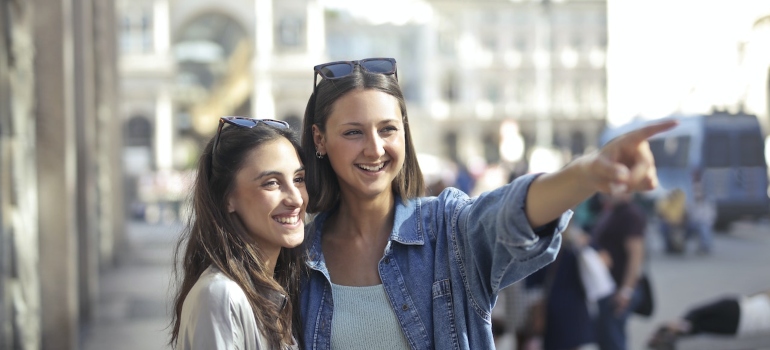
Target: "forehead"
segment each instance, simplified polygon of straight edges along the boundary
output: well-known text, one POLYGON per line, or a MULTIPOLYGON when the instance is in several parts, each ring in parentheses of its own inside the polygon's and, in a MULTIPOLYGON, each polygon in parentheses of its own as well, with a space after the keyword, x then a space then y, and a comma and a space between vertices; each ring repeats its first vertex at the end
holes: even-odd
POLYGON ((302 165, 296 150, 289 140, 283 137, 266 142, 254 148, 247 154, 243 164, 242 171, 258 172, 269 171, 290 171, 292 173, 302 165))
POLYGON ((331 112, 327 121, 328 125, 342 124, 352 122, 378 122, 390 120, 401 121, 401 111, 398 99, 390 94, 381 91, 370 89, 364 90, 354 90, 347 93, 341 97, 332 104, 331 112))

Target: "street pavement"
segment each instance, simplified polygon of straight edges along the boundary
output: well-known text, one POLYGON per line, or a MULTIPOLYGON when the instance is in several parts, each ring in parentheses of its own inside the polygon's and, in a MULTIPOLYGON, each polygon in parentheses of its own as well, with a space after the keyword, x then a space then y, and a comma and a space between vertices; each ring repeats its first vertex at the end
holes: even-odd
POLYGON ((100 298, 94 322, 84 326, 81 335, 84 350, 138 350, 171 349, 167 345, 169 338, 170 305, 171 295, 169 291, 174 244, 182 228, 180 224, 149 224, 138 222, 129 222, 126 226, 126 248, 118 253, 116 265, 103 271, 100 282, 100 298))
MULTIPOLYGON (((770 224, 766 220, 757 222, 740 222, 733 224, 728 233, 715 233, 714 252, 710 255, 699 255, 695 253, 697 243, 694 239, 689 242, 688 251, 682 255, 667 255, 663 253, 657 231, 651 230, 648 240, 650 251, 648 268, 654 287, 656 307, 653 315, 649 318, 633 317, 629 324, 630 349, 645 349, 645 342, 660 323, 680 317, 689 307, 724 296, 744 295, 770 289, 770 224)), ((698 336, 679 343, 678 350, 693 350, 770 349, 770 334, 739 339, 713 336, 698 336)))
MULTIPOLYGON (((183 226, 176 224, 162 224, 154 225, 130 221, 127 225, 127 247, 118 255, 117 264, 102 273, 100 285, 100 300, 95 321, 85 326, 82 332, 83 350, 170 349, 167 345, 169 332, 171 264, 173 256, 173 246, 183 226)), ((659 323, 679 317, 690 306, 719 296, 751 293, 770 288, 770 223, 766 222, 743 222, 733 225, 729 234, 715 234, 715 250, 710 256, 695 255, 695 242, 691 242, 687 253, 677 256, 664 255, 661 251, 658 237, 655 233, 648 235, 650 250, 648 271, 654 284, 656 311, 650 318, 633 317, 629 324, 629 350, 643 349, 646 340, 659 323)), ((700 336, 680 343, 679 350, 693 350, 770 349, 770 335, 738 340, 719 337, 700 336)))

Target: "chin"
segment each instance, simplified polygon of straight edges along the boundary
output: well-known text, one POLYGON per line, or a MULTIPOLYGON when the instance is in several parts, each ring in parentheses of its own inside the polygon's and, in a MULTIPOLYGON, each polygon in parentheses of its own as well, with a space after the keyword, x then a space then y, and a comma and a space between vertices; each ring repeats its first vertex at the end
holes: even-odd
POLYGON ((287 237, 286 238, 285 244, 282 246, 285 248, 294 248, 302 244, 302 243, 304 239, 304 231, 303 229, 300 233, 292 234, 291 236, 287 237))

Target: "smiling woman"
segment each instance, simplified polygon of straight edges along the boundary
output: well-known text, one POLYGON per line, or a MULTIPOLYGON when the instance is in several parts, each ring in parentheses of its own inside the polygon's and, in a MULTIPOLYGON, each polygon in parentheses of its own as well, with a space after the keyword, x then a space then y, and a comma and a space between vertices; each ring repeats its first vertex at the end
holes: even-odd
POLYGON ((179 349, 296 349, 292 317, 299 277, 297 270, 302 257, 296 247, 303 242, 305 207, 308 199, 304 181, 305 173, 298 146, 287 124, 281 121, 235 117, 223 117, 216 135, 208 144, 201 155, 193 192, 193 209, 186 232, 177 244, 175 273, 182 277, 176 293, 171 344, 179 349))
POLYGON ((308 227, 307 259, 299 301, 303 349, 487 349, 494 348, 491 326, 491 311, 500 290, 551 262, 559 248, 562 232, 570 216, 568 210, 597 191, 610 191, 611 187, 646 191, 657 183, 646 138, 673 126, 674 122, 645 127, 618 138, 599 152, 580 158, 555 173, 524 175, 509 184, 473 198, 451 187, 435 197, 424 197, 425 185, 412 138, 403 95, 399 86, 395 58, 372 58, 355 61, 339 61, 314 66, 316 85, 306 107, 302 139, 307 168, 308 212, 319 213, 308 227))

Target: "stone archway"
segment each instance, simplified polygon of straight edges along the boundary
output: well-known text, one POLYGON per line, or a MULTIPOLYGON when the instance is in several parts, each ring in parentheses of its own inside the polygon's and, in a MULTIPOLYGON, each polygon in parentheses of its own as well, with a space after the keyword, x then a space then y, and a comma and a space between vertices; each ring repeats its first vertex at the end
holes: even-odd
POLYGON ((178 70, 175 79, 176 90, 183 92, 176 97, 176 109, 189 117, 194 132, 206 140, 216 128, 219 117, 225 115, 250 115, 252 81, 250 66, 253 48, 247 31, 234 19, 227 15, 216 12, 209 12, 200 15, 181 27, 173 40, 173 53, 178 70))

